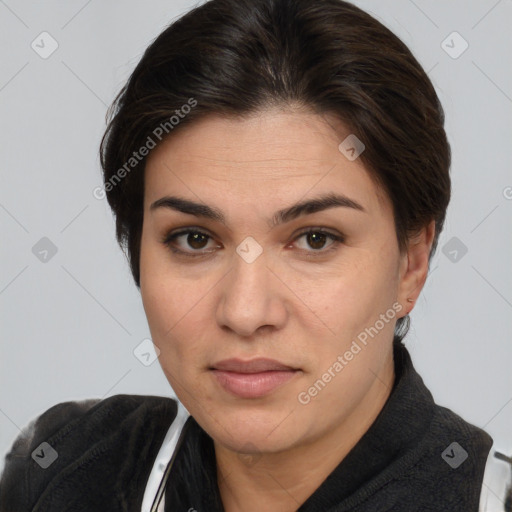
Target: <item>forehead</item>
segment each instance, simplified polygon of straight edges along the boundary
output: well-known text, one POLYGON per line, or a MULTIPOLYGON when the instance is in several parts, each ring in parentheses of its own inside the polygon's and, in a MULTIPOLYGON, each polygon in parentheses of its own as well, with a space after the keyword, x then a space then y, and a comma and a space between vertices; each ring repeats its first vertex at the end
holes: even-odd
POLYGON ((340 151, 338 146, 351 132, 332 115, 320 115, 310 112, 289 111, 276 109, 260 112, 244 118, 224 117, 212 115, 203 118, 172 134, 151 152, 146 163, 145 180, 145 207, 163 195, 177 192, 202 199, 205 193, 210 197, 218 196, 225 202, 231 197, 242 198, 268 204, 269 193, 274 199, 281 198, 283 202, 296 201, 309 193, 339 191, 366 205, 369 210, 390 209, 389 201, 386 195, 377 185, 359 158, 350 162, 340 151))

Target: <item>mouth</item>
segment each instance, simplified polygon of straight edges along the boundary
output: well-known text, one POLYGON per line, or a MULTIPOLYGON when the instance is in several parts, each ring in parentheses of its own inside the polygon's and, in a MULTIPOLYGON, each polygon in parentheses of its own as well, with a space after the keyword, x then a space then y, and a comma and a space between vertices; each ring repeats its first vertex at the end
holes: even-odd
POLYGON ((229 393, 241 398, 259 398, 269 394, 286 383, 296 375, 300 370, 281 363, 275 360, 262 358, 247 361, 243 361, 239 359, 230 359, 221 361, 213 365, 209 369, 223 389, 229 393))

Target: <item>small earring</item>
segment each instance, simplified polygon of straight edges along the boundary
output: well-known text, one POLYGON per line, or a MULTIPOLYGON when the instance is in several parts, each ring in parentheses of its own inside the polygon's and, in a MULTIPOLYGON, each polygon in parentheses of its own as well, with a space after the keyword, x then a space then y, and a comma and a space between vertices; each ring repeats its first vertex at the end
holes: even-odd
POLYGON ((414 299, 410 298, 408 298, 407 301, 412 303, 413 301, 414 303, 414 299))

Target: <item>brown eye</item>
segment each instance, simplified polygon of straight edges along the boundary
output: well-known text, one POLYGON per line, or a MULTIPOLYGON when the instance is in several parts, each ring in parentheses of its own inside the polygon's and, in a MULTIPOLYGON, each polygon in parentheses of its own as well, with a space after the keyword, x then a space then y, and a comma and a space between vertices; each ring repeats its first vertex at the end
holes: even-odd
POLYGON ((327 236, 325 234, 316 232, 312 232, 307 234, 306 237, 307 242, 310 247, 314 249, 321 249, 324 247, 327 240, 327 236))
POLYGON ((192 229, 188 229, 173 233, 168 234, 162 239, 162 243, 174 253, 180 255, 194 257, 206 256, 208 254, 220 249, 221 247, 211 236, 204 232, 192 229))
POLYGON ((309 229, 301 234, 295 239, 295 243, 298 248, 309 253, 321 255, 326 253, 332 249, 336 249, 337 245, 344 242, 345 238, 343 235, 331 233, 320 229, 309 229))
POLYGON ((209 236, 203 233, 195 232, 190 232, 187 237, 187 242, 190 247, 196 249, 202 249, 206 246, 208 242, 209 236))

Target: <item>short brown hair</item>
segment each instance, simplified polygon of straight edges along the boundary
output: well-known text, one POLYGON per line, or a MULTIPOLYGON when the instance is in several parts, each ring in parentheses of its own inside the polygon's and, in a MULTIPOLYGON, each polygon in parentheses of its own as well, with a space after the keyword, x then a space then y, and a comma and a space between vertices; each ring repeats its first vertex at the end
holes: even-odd
MULTIPOLYGON (((117 241, 127 253, 135 283, 140 286, 139 258, 142 227, 145 158, 140 158, 127 168, 134 151, 144 146, 158 127, 164 127, 167 135, 210 113, 239 117, 276 105, 299 104, 316 112, 335 114, 366 146, 360 158, 371 175, 386 192, 392 202, 398 244, 401 251, 405 250, 410 236, 434 219, 436 230, 431 256, 435 250, 444 222, 451 189, 449 173, 451 154, 444 127, 444 113, 431 81, 404 43, 376 19, 350 3, 340 0, 212 0, 193 9, 166 28, 148 48, 109 111, 109 122, 100 149, 107 198, 116 218, 117 241), (170 122, 192 99, 195 103, 177 123, 170 122)), ((396 336, 401 340, 407 331, 408 321, 406 317, 397 322, 396 336)))

